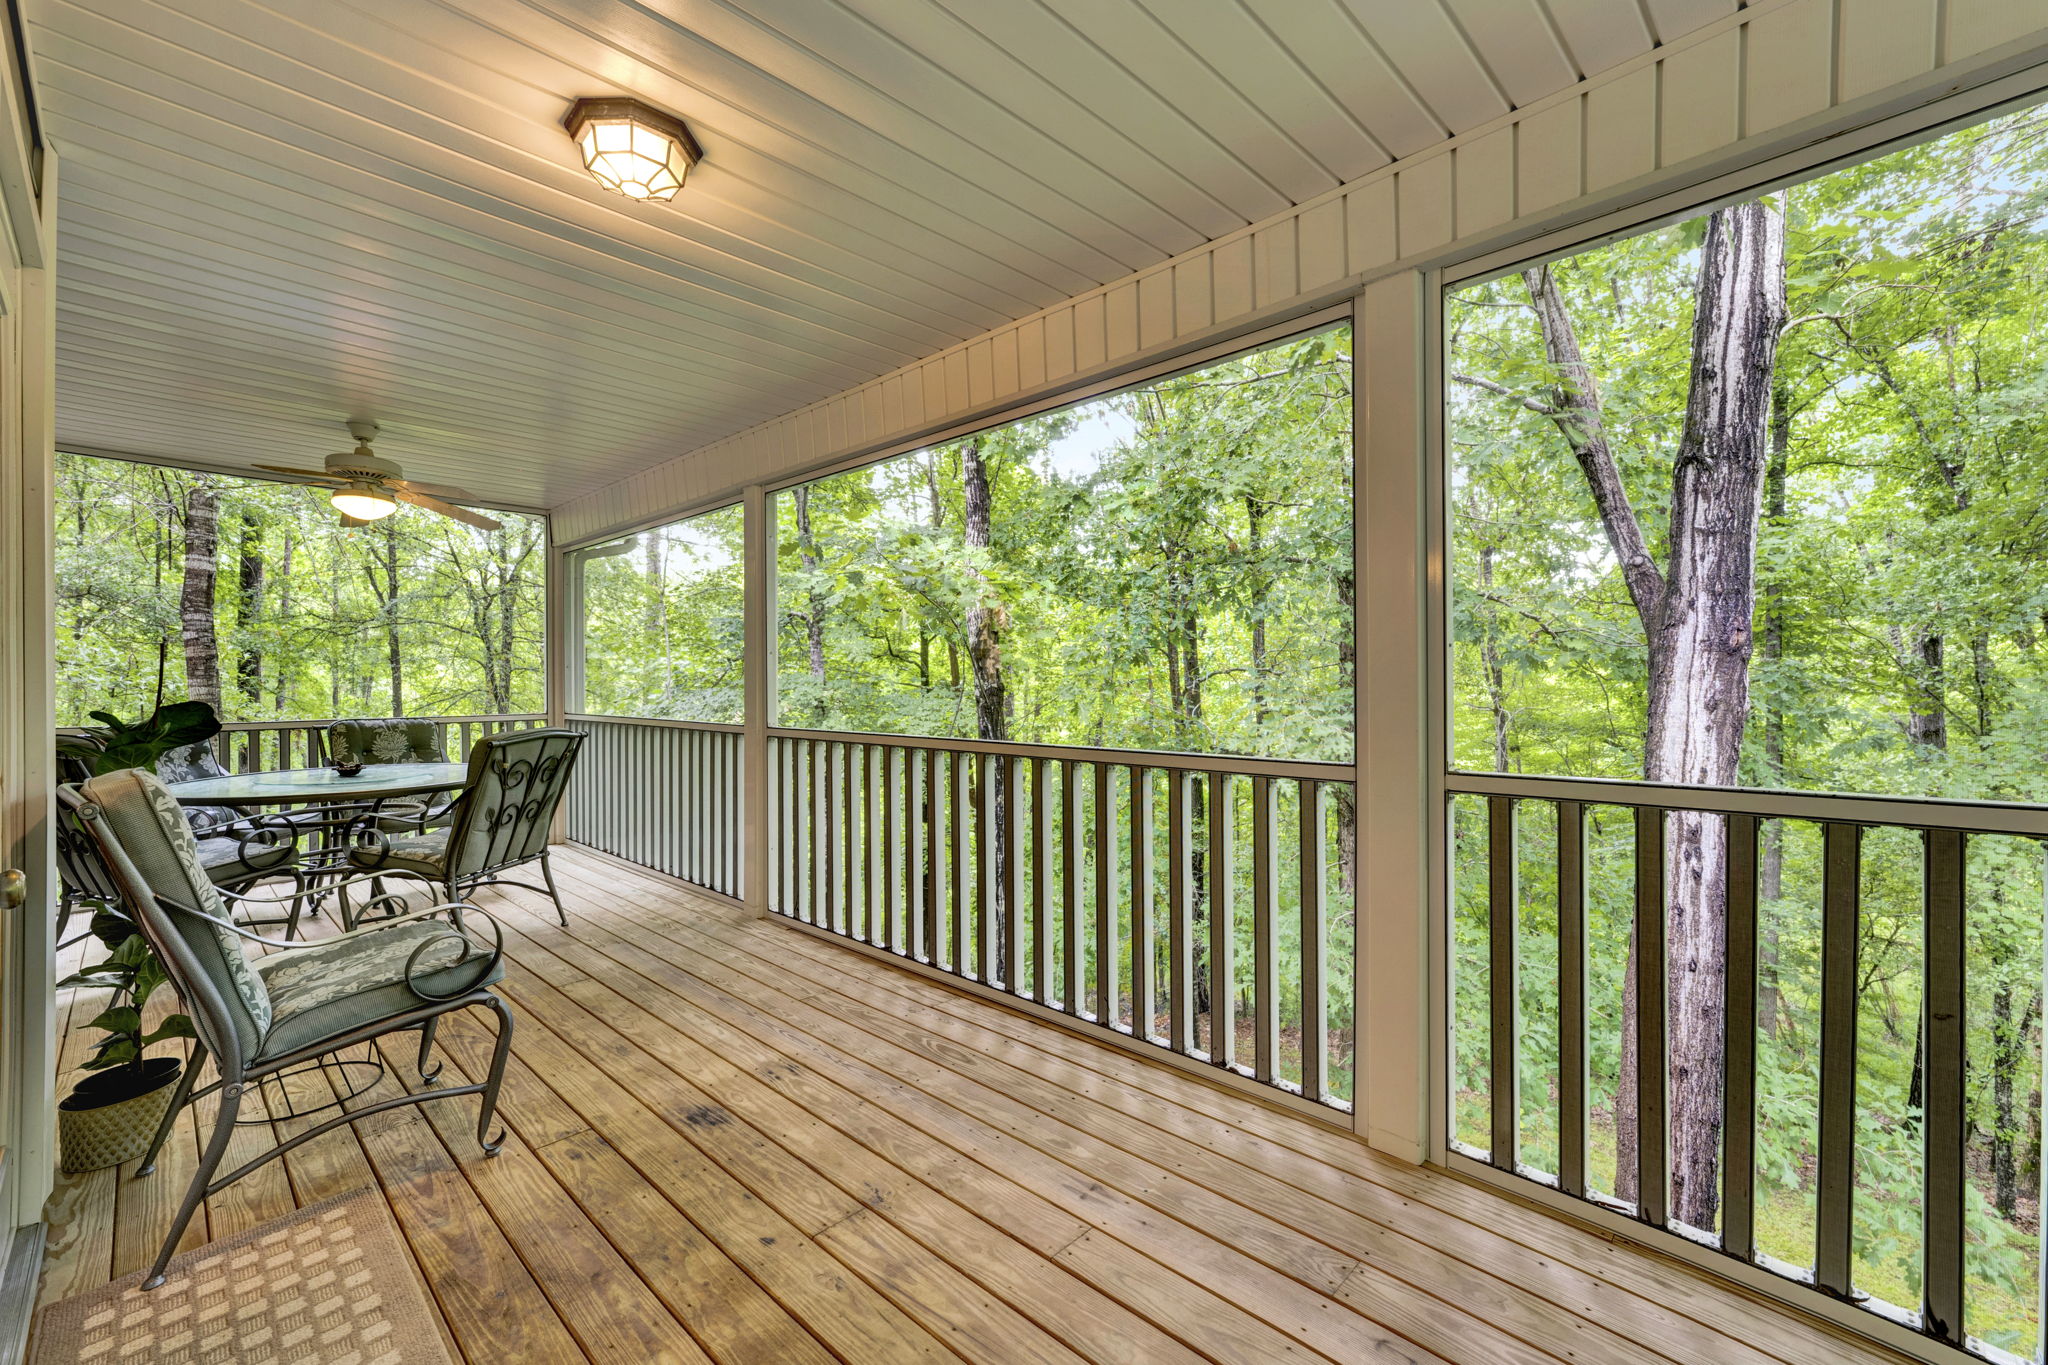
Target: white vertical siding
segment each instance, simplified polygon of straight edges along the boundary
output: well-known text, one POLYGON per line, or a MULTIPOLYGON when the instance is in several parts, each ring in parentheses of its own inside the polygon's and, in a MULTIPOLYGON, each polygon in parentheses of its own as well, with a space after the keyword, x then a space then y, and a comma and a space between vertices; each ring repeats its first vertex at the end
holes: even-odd
MULTIPOLYGON (((782 419, 750 429, 563 505, 554 512, 558 536, 585 540, 838 457, 892 444, 1234 329, 1331 300, 1375 276, 1489 248, 1768 156, 1883 110, 1934 97, 1980 73, 2048 59, 2048 0, 1766 0, 1733 14, 1733 0, 1660 0, 1648 10, 1659 29, 1690 22, 1707 8, 1721 15, 1703 29, 1549 98, 1503 115, 1153 268, 1066 301, 782 419)), ((1553 0, 1559 31, 1583 68, 1596 35, 1580 31, 1570 0, 1553 0)), ((1466 103, 1496 101, 1501 91, 1485 79, 1461 90, 1466 103)), ((1446 97, 1424 82, 1422 98, 1446 97)), ((1475 112, 1461 103, 1455 123, 1475 112)))

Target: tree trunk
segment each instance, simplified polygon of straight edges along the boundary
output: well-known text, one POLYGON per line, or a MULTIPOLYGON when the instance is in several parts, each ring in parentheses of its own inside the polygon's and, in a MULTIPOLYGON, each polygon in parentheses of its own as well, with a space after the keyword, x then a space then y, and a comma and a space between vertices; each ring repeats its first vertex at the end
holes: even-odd
POLYGON ((1493 770, 1502 773, 1510 772, 1510 715, 1506 704, 1504 664, 1499 646, 1497 614, 1491 604, 1495 547, 1488 543, 1480 547, 1480 587, 1488 604, 1483 615, 1485 623, 1481 653, 1493 733, 1493 770))
MULTIPOLYGON (((1548 266, 1525 272, 1551 363, 1559 374, 1553 417, 1579 461, 1646 633, 1649 687, 1644 774, 1647 781, 1708 786, 1734 785, 1748 705, 1748 676, 1755 605, 1755 551, 1768 449, 1766 430, 1779 333, 1785 321, 1783 224, 1773 209, 1757 201, 1717 210, 1710 218, 1699 264, 1686 417, 1671 475, 1668 567, 1660 573, 1633 512, 1604 430, 1598 390, 1548 266)), ((1680 811, 1668 816, 1666 840, 1670 1212, 1675 1220, 1709 1231, 1717 1222, 1725 1011, 1725 822, 1719 817, 1680 811)), ((1637 1198, 1636 999, 1632 986, 1625 991, 1622 1078, 1616 1111, 1619 1196, 1637 1198)))
MULTIPOLYGON (((977 735, 984 740, 1007 740, 1008 699, 1002 657, 1002 632, 1007 624, 1005 609, 973 552, 987 551, 991 543, 992 499, 980 438, 970 438, 960 445, 964 499, 963 542, 970 553, 969 571, 976 585, 965 614, 964 631, 973 681, 977 735)), ((994 845, 995 884, 992 897, 997 935, 994 968, 997 979, 1008 983, 1016 946, 1007 941, 1011 859, 1016 855, 1009 842, 1008 809, 1011 759, 996 759, 993 810, 984 813, 994 845)))
POLYGON ((391 714, 396 717, 405 715, 404 694, 404 677, 399 615, 399 563, 397 523, 388 517, 384 523, 383 563, 389 592, 386 622, 386 640, 390 679, 390 698, 391 714))
MULTIPOLYGON (((293 600, 292 586, 296 545, 291 524, 287 522, 279 558, 277 619, 286 622, 292 620, 293 600)), ((283 650, 273 666, 271 683, 272 714, 282 715, 295 678, 294 650, 283 650)))
POLYGON ((2019 1187, 2016 1142, 2018 1125, 2015 1108, 2015 1081, 2024 1047, 2024 1036, 2014 1017, 2014 1003, 2010 982, 2001 980, 1993 995, 1992 1009, 1993 1067, 1993 1106, 1992 1159, 1995 1207, 2001 1216, 2009 1221, 2017 1215, 2019 1187))
POLYGON ((1267 627, 1269 582, 1264 561, 1264 522, 1265 506, 1255 495, 1246 494, 1244 499, 1248 518, 1248 549, 1249 575, 1252 581, 1250 605, 1250 634, 1254 721, 1256 731, 1262 735, 1269 718, 1267 691, 1267 627))
POLYGON ((222 701, 214 611, 218 564, 217 499, 210 477, 196 475, 185 498, 183 572, 180 600, 181 637, 187 680, 187 697, 219 708, 222 701))
MULTIPOLYGON (((1783 526, 1787 513, 1787 486, 1792 419, 1790 386, 1780 377, 1773 382, 1769 461, 1765 476, 1763 517, 1768 526, 1783 526)), ((1778 969, 1779 950, 1776 916, 1767 912, 1762 919, 1758 960, 1758 1024, 1766 1035, 1775 1037, 1781 1008, 1778 969)), ((1768 819, 1759 825, 1759 906, 1767 907, 1782 898, 1784 822, 1768 819)), ((1774 668, 1784 659, 1786 626, 1782 595, 1774 582, 1764 588, 1761 645, 1767 668, 1774 668)), ((1785 718, 1782 708, 1767 703, 1763 717, 1763 750, 1767 786, 1786 786, 1785 753, 1785 718)))
MULTIPOLYGON (((1357 656, 1355 628, 1356 614, 1355 571, 1348 555, 1343 568, 1336 576, 1336 592, 1342 619, 1338 644, 1338 690, 1348 705, 1355 705, 1357 656)), ((1357 860, 1357 811, 1355 790, 1351 784, 1338 784, 1333 791, 1333 804, 1337 827, 1339 891, 1347 898, 1355 896, 1357 860)), ((1358 718, 1354 713, 1354 729, 1358 718)))
POLYGON ((237 666, 237 677, 241 693, 252 718, 261 705, 263 693, 263 655, 260 642, 253 635, 261 625, 266 584, 266 563, 264 555, 264 531, 259 513, 245 510, 241 517, 236 630, 241 640, 237 666))
POLYGON ((826 675, 824 640, 826 601, 818 586, 818 577, 822 562, 817 550, 810 508, 811 488, 801 484, 793 492, 801 564, 808 581, 805 616, 809 671, 816 688, 812 707, 814 727, 822 728, 829 717, 824 687, 826 675))

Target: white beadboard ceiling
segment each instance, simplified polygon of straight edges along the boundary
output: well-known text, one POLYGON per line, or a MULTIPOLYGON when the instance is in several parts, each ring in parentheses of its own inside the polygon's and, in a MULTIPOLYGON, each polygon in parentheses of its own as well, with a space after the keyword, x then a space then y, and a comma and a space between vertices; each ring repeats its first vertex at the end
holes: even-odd
POLYGON ((49 134, 60 144, 59 445, 229 467, 310 460, 346 445, 342 419, 369 416, 385 426, 380 448, 421 478, 463 485, 491 503, 549 507, 1283 210, 1734 11, 1736 0, 460 0, 28 0, 32 45, 49 134), (582 174, 559 120, 575 97, 631 93, 684 117, 706 153, 673 205, 637 206, 602 192, 582 174))

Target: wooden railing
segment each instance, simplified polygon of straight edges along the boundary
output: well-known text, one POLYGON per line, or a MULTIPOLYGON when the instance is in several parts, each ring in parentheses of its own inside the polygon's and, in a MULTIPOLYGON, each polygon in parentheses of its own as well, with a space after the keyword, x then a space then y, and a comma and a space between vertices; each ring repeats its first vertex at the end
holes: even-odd
POLYGON ((743 738, 740 726, 663 720, 570 716, 565 724, 588 735, 565 805, 569 839, 729 896, 742 895, 743 738))
POLYGON ((1348 1109, 1351 1090, 1349 895, 1331 892, 1352 873, 1337 860, 1337 803, 1350 801, 1349 766, 779 730, 769 740, 769 908, 776 913, 1333 1108, 1348 1109), (1332 980, 1331 929, 1341 919, 1345 940, 1341 982, 1332 980))
MULTIPOLYGON (((221 763, 233 771, 240 772, 323 766, 328 760, 326 732, 331 720, 227 722, 213 742, 221 763)), ((463 762, 476 740, 504 731, 533 728, 545 724, 546 716, 536 713, 421 717, 443 726, 446 759, 463 762)))
MULTIPOLYGON (((1965 1307, 1968 1019, 1966 861, 1975 842, 2017 841, 2038 870, 2048 807, 1707 789, 1457 773, 1448 777, 1454 979, 1445 993, 1451 1060, 1443 1105, 1453 1133, 1452 1157, 1531 1179, 1876 1313, 1935 1342, 2008 1359, 1976 1340, 1965 1307), (1889 867, 1919 863, 1919 882, 1892 921, 1918 920, 1917 967, 1917 1032, 1916 1093, 1904 1120, 1918 1131, 1920 1165, 1915 1189, 1892 1193, 1896 1209, 1917 1209, 1921 1252, 1920 1303, 1890 1305, 1853 1281, 1859 1194, 1859 998, 1868 987, 1859 959, 1869 847, 1886 840, 1889 867), (1779 972, 1803 971, 1817 987, 1816 1095, 1808 1117, 1787 1116, 1780 1096, 1776 1122, 1812 1123, 1811 1165, 1794 1175, 1811 1210, 1811 1237, 1802 1250, 1788 1247, 1783 1222, 1763 1236, 1759 1188, 1760 1044, 1779 1023, 1775 1006, 1759 1021, 1760 998, 1783 987, 1779 972), (1589 1169, 1588 1003, 1590 870, 1630 888, 1605 914, 1626 919, 1628 1012, 1602 1001, 1609 1025, 1632 1014, 1633 1132, 1605 1136, 1632 1136, 1637 1158, 1632 1199, 1613 1193, 1629 1177, 1618 1159, 1603 1189, 1589 1169), (1672 878, 1701 885, 1701 851, 1716 852, 1722 904, 1684 906, 1684 915, 1719 915, 1725 928, 1682 965, 1691 973, 1719 946, 1726 956, 1718 1005, 1728 1025, 1718 1040, 1720 1112, 1681 1117, 1671 1050, 1688 1021, 1670 995, 1672 878), (1685 1223, 1673 1203, 1685 1173, 1673 1171, 1678 1126, 1718 1120, 1720 1199, 1707 1228, 1685 1223), (1802 883, 1778 899, 1817 911, 1818 945, 1759 936, 1760 912, 1772 911, 1761 868, 1800 840, 1802 883), (1554 980, 1525 978, 1525 897, 1534 898, 1557 955, 1554 980), (1483 1065, 1459 1062, 1460 1031, 1485 1051, 1483 1065), (1532 1099, 1524 1091, 1532 1064, 1555 1082, 1532 1099), (1524 1145, 1533 1114, 1542 1134, 1547 1161, 1524 1145), (1529 1034, 1523 1014, 1535 1001, 1547 1026, 1529 1034), (1474 988, 1459 994, 1460 961, 1474 988)), ((2037 1088, 2038 1071, 2021 1076, 2021 1096, 2037 1088)), ((2041 915, 2038 892, 2025 914, 2041 915)))
MULTIPOLYGON (((234 773, 324 766, 328 760, 326 736, 331 720, 323 719, 226 722, 212 742, 219 761, 234 773)), ((476 740, 505 731, 535 728, 547 722, 542 713, 518 713, 418 717, 443 726, 444 759, 463 762, 476 740)), ((85 733, 88 727, 58 727, 59 735, 85 733)))

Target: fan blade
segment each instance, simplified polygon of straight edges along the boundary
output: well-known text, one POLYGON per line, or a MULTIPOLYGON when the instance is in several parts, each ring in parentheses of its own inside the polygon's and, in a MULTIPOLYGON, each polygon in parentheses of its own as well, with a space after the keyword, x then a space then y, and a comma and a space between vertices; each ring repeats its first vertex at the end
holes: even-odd
POLYGON ((392 491, 400 500, 485 530, 501 530, 502 523, 483 515, 419 492, 409 487, 396 487, 392 491))
POLYGON ((455 486, 405 479, 396 479, 389 481, 396 487, 407 488, 431 496, 447 499, 459 499, 471 496, 466 489, 455 486))
POLYGON ((289 467, 274 466, 259 464, 256 468, 266 471, 293 476, 298 478, 335 484, 347 482, 323 471, 314 471, 289 467))

